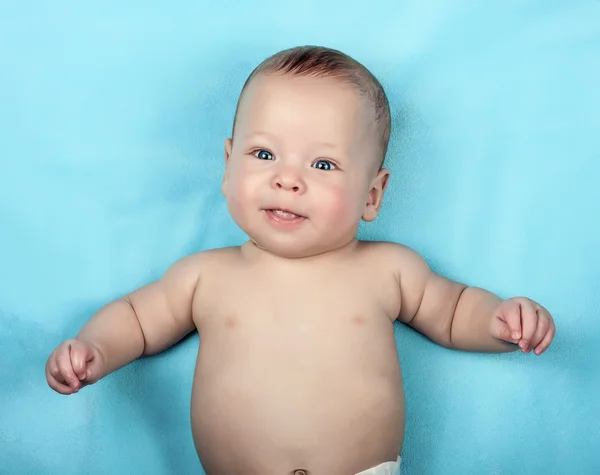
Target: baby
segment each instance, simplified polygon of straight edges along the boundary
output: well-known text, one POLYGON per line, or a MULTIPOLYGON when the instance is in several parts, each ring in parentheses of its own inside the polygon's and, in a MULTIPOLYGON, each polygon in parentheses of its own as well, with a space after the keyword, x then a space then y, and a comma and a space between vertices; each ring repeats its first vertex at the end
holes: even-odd
POLYGON ((104 306, 87 322, 76 338, 61 343, 47 360, 46 375, 50 387, 62 394, 71 394, 140 357, 159 353, 197 329, 200 342, 192 389, 191 418, 193 436, 200 461, 208 475, 310 475, 399 474, 405 419, 403 387, 393 331, 394 321, 405 323, 443 347, 476 352, 507 352, 519 349, 539 355, 547 349, 556 333, 552 317, 544 307, 526 297, 503 300, 485 290, 454 282, 434 273, 416 252, 397 243, 360 241, 355 238, 360 220, 373 221, 379 212, 390 173, 383 165, 390 133, 390 110, 382 85, 364 66, 339 51, 318 47, 299 47, 277 53, 260 64, 250 75, 240 95, 231 138, 225 140, 225 171, 221 187, 232 217, 250 239, 241 246, 211 250, 188 256, 173 264, 162 277, 104 306))

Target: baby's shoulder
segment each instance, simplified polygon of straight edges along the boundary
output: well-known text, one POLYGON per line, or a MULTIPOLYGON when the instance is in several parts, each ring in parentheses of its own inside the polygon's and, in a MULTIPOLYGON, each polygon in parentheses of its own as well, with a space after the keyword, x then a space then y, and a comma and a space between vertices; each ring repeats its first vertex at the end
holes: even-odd
POLYGON ((400 257, 405 257, 417 254, 416 251, 407 246, 400 243, 389 241, 359 241, 359 251, 372 257, 376 257, 384 259, 400 257))
POLYGON ((231 247, 218 248, 201 251, 183 257, 173 264, 173 268, 201 274, 210 273, 216 269, 224 265, 231 265, 240 259, 240 247, 233 246, 231 247))
POLYGON ((224 265, 231 265, 240 261, 241 255, 241 248, 238 246, 231 246, 229 247, 215 248, 199 252, 195 255, 198 262, 202 267, 207 268, 220 267, 224 265))
POLYGON ((402 268, 426 265, 425 261, 421 255, 413 249, 405 245, 399 243, 388 241, 360 241, 359 246, 359 252, 371 262, 381 268, 390 268, 395 271, 400 271, 402 268))

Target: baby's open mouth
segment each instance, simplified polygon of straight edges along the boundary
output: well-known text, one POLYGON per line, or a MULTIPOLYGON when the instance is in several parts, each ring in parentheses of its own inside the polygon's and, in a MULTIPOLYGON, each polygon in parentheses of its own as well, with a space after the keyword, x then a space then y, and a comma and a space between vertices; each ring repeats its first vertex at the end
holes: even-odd
POLYGON ((306 219, 306 217, 295 213, 291 211, 283 209, 266 209, 265 211, 269 218, 274 221, 278 223, 285 224, 296 224, 301 222, 306 219))

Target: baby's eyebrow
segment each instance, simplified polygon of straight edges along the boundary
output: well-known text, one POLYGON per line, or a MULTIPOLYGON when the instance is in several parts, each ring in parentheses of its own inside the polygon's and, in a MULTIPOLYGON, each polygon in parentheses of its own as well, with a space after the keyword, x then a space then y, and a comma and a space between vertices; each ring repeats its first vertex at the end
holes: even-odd
MULTIPOLYGON (((258 130, 247 133, 243 136, 244 140, 248 141, 252 141, 266 139, 273 141, 278 141, 280 137, 270 132, 262 130, 258 130)), ((330 142, 324 141, 316 141, 312 144, 314 148, 323 149, 328 149, 334 151, 340 151, 340 146, 330 142)))
POLYGON ((329 142, 322 142, 318 141, 320 142, 316 142, 316 146, 317 145, 321 147, 330 149, 334 150, 338 150, 340 148, 334 144, 329 142))
POLYGON ((245 135, 245 139, 250 140, 254 140, 263 138, 272 139, 276 139, 277 137, 273 134, 267 131, 254 131, 256 132, 251 132, 245 135))

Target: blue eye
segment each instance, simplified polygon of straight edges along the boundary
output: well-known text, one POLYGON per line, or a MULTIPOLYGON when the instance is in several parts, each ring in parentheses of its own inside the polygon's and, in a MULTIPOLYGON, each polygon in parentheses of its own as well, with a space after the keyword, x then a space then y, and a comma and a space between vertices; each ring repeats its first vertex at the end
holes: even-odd
POLYGON ((273 160, 274 158, 272 154, 266 150, 260 149, 262 150, 257 150, 254 154, 256 157, 262 160, 273 160))
POLYGON ((327 171, 336 169, 336 167, 334 164, 327 160, 317 160, 313 165, 313 167, 318 169, 327 171))

